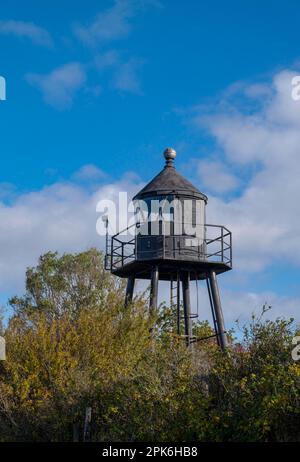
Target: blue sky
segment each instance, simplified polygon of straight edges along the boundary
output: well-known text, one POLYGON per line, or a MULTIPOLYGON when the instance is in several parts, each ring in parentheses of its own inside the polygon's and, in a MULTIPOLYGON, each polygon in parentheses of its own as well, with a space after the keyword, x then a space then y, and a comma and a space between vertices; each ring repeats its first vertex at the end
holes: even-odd
POLYGON ((247 315, 266 301, 274 305, 274 314, 297 315, 300 296, 298 280, 300 259, 297 212, 297 160, 299 105, 289 100, 289 78, 299 70, 299 1, 230 1, 134 0, 112 1, 90 0, 32 1, 21 2, 12 0, 0 6, 0 73, 7 81, 7 100, 0 103, 1 163, 0 182, 0 247, 2 258, 0 265, 1 302, 17 291, 21 293, 24 268, 35 263, 37 256, 46 250, 75 251, 98 243, 94 224, 96 217, 94 204, 96 199, 124 188, 133 193, 162 167, 162 150, 171 144, 178 152, 177 168, 208 194, 211 220, 225 224, 235 232, 236 270, 223 277, 224 302, 230 322, 237 316, 247 315), (280 163, 280 151, 285 155, 284 169, 280 163), (286 207, 291 195, 295 200, 286 207), (252 195, 258 197, 258 208, 252 195))

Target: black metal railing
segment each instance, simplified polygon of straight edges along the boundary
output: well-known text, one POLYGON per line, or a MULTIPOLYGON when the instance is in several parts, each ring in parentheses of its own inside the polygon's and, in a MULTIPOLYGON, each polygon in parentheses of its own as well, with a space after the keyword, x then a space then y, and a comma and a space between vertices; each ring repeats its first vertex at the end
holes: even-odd
MULTIPOLYGON (((131 227, 113 236, 110 241, 106 251, 106 269, 116 270, 136 260, 149 260, 153 258, 172 259, 180 259, 204 261, 219 263, 223 263, 231 267, 232 265, 232 234, 225 226, 206 224, 204 228, 203 237, 198 237, 186 235, 157 235, 153 236, 136 234, 132 236, 133 232, 129 233, 131 227)), ((132 231, 139 231, 135 224, 136 229, 132 231)))

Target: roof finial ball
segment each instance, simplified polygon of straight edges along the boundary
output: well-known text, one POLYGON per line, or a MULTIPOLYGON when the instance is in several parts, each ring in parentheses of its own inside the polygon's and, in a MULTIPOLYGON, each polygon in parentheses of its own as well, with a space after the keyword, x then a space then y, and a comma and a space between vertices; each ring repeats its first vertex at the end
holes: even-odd
POLYGON ((163 154, 166 160, 166 166, 173 166, 174 159, 176 158, 176 152, 173 148, 169 147, 165 149, 163 154))

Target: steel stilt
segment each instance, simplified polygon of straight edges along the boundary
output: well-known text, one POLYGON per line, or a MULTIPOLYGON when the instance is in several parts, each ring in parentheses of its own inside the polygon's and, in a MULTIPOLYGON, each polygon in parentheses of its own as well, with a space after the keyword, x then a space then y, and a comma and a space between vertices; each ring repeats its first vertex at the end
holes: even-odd
POLYGON ((227 336, 225 332, 225 328, 223 315, 220 298, 217 281, 216 275, 215 271, 209 271, 209 278, 211 293, 215 317, 215 322, 217 326, 217 331, 216 333, 220 347, 224 350, 228 345, 228 341, 227 336))
POLYGON ((190 292, 190 273, 189 272, 183 274, 182 279, 183 301, 184 311, 184 316, 185 332, 186 342, 187 346, 190 346, 192 342, 192 324, 191 313, 190 292))
POLYGON ((149 303, 150 314, 152 314, 157 309, 158 297, 158 289, 159 273, 158 266, 154 266, 152 270, 151 279, 150 298, 150 305, 149 303))
POLYGON ((177 274, 177 288, 176 286, 177 294, 177 335, 180 335, 180 323, 181 319, 180 306, 180 276, 178 271, 177 274))
POLYGON ((129 276, 127 283, 125 299, 125 307, 126 307, 132 302, 134 289, 135 282, 135 278, 133 276, 129 276))

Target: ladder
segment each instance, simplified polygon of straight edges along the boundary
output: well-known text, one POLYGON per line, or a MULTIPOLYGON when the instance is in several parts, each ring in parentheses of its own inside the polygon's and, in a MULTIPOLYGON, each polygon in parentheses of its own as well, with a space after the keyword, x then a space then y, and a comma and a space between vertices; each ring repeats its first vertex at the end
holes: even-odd
POLYGON ((106 224, 106 228, 105 247, 105 253, 104 264, 105 270, 111 270, 112 260, 112 238, 109 234, 108 229, 108 220, 107 220, 106 224))
MULTIPOLYGON (((199 315, 199 298, 198 277, 196 271, 195 273, 196 292, 196 311, 191 311, 189 318, 190 318, 192 322, 194 319, 198 319, 199 315)), ((196 343, 197 341, 197 340, 196 336, 191 333, 190 340, 190 344, 196 343)))
POLYGON ((176 310, 176 331, 179 336, 180 334, 180 323, 181 319, 180 294, 180 281, 179 274, 177 271, 176 277, 171 276, 170 293, 170 302, 171 308, 176 310))
MULTIPOLYGON (((176 315, 176 331, 177 335, 180 335, 185 339, 185 335, 181 335, 181 328, 180 330, 181 324, 181 320, 185 320, 185 316, 182 314, 180 296, 180 276, 178 271, 175 277, 171 276, 170 293, 170 304, 171 308, 175 311, 176 315)), ((191 320, 198 318, 198 281, 197 284, 197 312, 191 312, 189 316, 189 320, 193 321, 191 320)), ((189 338, 190 343, 194 343, 196 340, 195 336, 191 335, 190 340, 189 338)))

